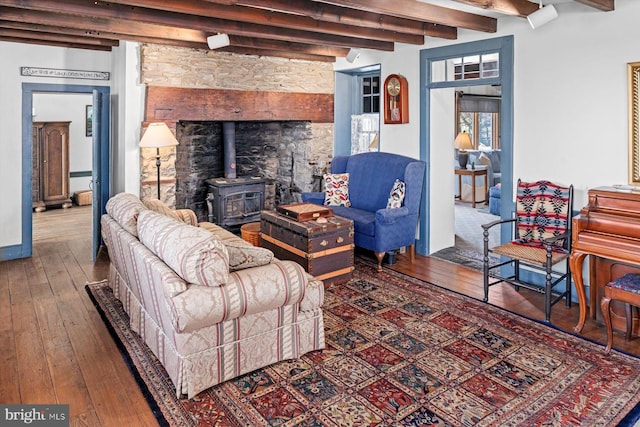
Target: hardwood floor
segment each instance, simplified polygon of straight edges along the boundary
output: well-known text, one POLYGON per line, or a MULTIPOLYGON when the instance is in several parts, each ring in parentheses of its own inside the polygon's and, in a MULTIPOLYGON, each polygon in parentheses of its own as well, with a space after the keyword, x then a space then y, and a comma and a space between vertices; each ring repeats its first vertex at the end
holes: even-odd
MULTIPOLYGON (((158 425, 119 351, 84 289, 84 283, 106 279, 109 260, 103 251, 94 264, 91 255, 91 206, 54 210, 34 214, 34 249, 32 258, 0 262, 0 347, 2 351, 0 367, 0 403, 28 403, 32 404, 63 403, 70 405, 71 425, 88 426, 158 425)), ((399 255, 393 269, 479 299, 482 295, 482 277, 480 272, 434 258, 417 255, 415 264, 411 264, 406 255, 399 255)), ((524 289, 517 293, 510 285, 498 285, 491 288, 490 302, 522 315, 543 320, 542 296, 524 289)), ((571 332, 577 322, 578 304, 569 309, 559 302, 552 310, 552 321, 555 327, 571 332)), ((602 343, 606 339, 602 325, 588 319, 581 336, 602 343)), ((640 339, 633 339, 627 343, 621 333, 615 333, 614 347, 640 356, 640 339)))

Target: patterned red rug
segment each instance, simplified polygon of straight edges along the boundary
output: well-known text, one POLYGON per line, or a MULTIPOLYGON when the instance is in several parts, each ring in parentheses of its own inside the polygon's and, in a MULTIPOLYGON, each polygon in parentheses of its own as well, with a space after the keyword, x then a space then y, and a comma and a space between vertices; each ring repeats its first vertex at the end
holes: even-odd
POLYGON ((637 417, 635 407, 640 401, 640 359, 614 351, 606 357, 602 346, 481 302, 390 270, 375 273, 375 265, 358 259, 354 280, 328 289, 324 306, 327 350, 310 353, 300 359, 277 364, 209 389, 191 400, 175 398, 175 389, 155 357, 128 327, 128 318, 105 283, 88 284, 87 289, 120 345, 162 425, 273 426, 601 426, 632 425, 637 417))

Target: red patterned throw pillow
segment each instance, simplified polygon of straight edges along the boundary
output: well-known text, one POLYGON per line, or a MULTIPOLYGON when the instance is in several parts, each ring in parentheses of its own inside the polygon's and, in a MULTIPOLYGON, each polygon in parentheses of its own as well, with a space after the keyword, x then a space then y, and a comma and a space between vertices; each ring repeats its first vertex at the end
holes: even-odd
POLYGON ((325 185, 325 196, 324 205, 331 206, 350 206, 348 185, 349 181, 349 173, 343 173, 341 174, 325 174, 323 178, 325 185))
POLYGON ((390 194, 388 199, 387 208, 400 208, 403 203, 405 195, 405 183, 399 179, 396 179, 391 190, 390 194))

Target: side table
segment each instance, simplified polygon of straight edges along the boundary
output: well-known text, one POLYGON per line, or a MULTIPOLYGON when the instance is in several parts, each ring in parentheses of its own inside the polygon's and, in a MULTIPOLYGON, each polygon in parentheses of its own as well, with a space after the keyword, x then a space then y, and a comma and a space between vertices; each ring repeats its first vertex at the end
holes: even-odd
POLYGON ((458 176, 458 185, 460 194, 454 197, 462 202, 462 175, 472 176, 472 207, 475 208, 478 201, 476 199, 476 190, 475 188, 476 176, 484 176, 484 192, 483 192, 485 199, 481 202, 488 203, 488 182, 487 167, 472 169, 467 169, 455 168, 455 175, 458 176))

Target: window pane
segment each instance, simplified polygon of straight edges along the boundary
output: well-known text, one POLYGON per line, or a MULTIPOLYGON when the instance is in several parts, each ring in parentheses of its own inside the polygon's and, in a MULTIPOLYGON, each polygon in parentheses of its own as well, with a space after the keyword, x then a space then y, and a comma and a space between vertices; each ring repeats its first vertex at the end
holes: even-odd
POLYGON ((370 113, 372 112, 371 103, 372 98, 370 97, 364 97, 363 100, 363 113, 370 113))
POLYGON ((370 76, 369 77, 363 78, 362 86, 363 92, 363 94, 367 95, 372 93, 371 80, 370 76))
POLYGON ((380 92, 380 78, 378 77, 373 77, 372 80, 372 93, 375 94, 379 94, 380 92))
POLYGON ((491 149, 492 147, 493 117, 493 113, 476 113, 480 116, 478 118, 479 122, 478 149, 491 149))
POLYGON ((378 113, 376 112, 380 112, 380 97, 378 96, 374 96, 372 99, 372 111, 370 112, 378 113))
POLYGON ((431 69, 431 82, 441 82, 445 81, 446 77, 446 65, 444 60, 436 61, 432 62, 431 69))

